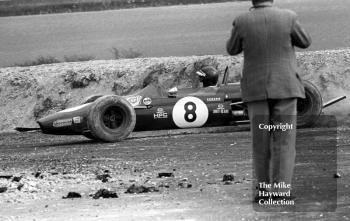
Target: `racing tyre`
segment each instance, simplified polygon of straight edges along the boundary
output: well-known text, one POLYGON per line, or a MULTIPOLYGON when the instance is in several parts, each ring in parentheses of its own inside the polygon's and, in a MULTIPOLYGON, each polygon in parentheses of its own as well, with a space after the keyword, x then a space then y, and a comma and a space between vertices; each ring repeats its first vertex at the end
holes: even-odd
POLYGON ((91 103, 95 101, 97 99, 103 96, 104 95, 92 95, 87 97, 81 102, 81 106, 83 104, 91 103))
POLYGON ((136 115, 134 110, 130 103, 123 98, 118 96, 112 95, 107 96, 103 96, 95 100, 89 112, 87 121, 90 132, 91 137, 102 141, 109 142, 113 142, 120 141, 126 138, 133 130, 135 126, 136 122, 136 115))
POLYGON ((93 140, 99 140, 90 133, 92 132, 87 132, 83 134, 84 137, 85 135, 85 137, 90 139, 93 140))
POLYGON ((303 83, 305 90, 305 97, 307 98, 303 99, 299 98, 297 102, 297 126, 300 127, 309 127, 313 125, 320 115, 322 111, 322 97, 318 89, 311 82, 304 80, 303 79, 303 83))

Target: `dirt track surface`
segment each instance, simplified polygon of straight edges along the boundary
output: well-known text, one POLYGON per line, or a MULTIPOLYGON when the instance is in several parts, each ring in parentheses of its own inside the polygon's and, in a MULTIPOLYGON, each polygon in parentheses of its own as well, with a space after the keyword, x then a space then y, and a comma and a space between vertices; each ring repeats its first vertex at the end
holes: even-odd
MULTIPOLYGON (((0 134, 0 175, 12 175, 23 178, 18 182, 8 179, 0 178, 0 187, 8 187, 7 191, 0 194, 0 220, 350 220, 350 163, 349 159, 350 149, 350 128, 324 128, 322 129, 303 129, 298 131, 296 176, 307 177, 296 182, 307 184, 312 175, 302 168, 307 162, 301 163, 303 156, 309 156, 311 160, 306 168, 312 167, 312 158, 316 159, 330 143, 326 141, 335 141, 338 157, 336 171, 324 169, 322 173, 337 184, 337 208, 335 212, 325 212, 321 210, 316 212, 286 213, 271 212, 267 213, 255 212, 252 206, 252 186, 251 153, 249 132, 180 135, 146 138, 132 138, 119 143, 96 143, 79 136, 68 137, 44 135, 37 133, 11 134, 0 134), (126 190, 132 183, 155 186, 160 192, 136 194, 125 194, 126 190), (101 188, 106 188, 117 192, 119 199, 93 199, 89 195, 101 188), (81 199, 62 199, 70 190, 83 194, 81 199), (235 180, 227 185, 222 180, 224 174, 235 174, 235 180), (104 183, 96 179, 96 174, 108 173, 111 177, 104 183), (158 172, 171 172, 175 176, 158 178, 158 172), (183 188, 177 184, 182 183, 192 184, 192 188, 183 188), (333 178, 334 172, 338 172, 342 177, 338 179, 333 178), (309 155, 311 145, 317 151, 309 155), (23 183, 23 188, 19 191, 17 187, 23 183)), ((300 192, 297 196, 302 201, 306 193, 300 192)))

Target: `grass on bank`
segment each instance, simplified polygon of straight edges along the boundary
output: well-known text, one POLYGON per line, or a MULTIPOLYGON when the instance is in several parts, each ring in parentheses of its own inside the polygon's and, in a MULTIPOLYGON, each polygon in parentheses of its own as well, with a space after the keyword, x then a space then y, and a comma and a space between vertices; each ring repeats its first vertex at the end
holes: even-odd
POLYGON ((111 50, 113 54, 115 59, 121 59, 134 58, 141 57, 142 55, 142 53, 138 51, 131 48, 127 49, 120 49, 113 47, 111 50))
POLYGON ((34 66, 44 64, 59 63, 60 61, 54 57, 53 56, 49 56, 43 57, 45 56, 40 56, 34 60, 28 61, 23 62, 25 63, 17 63, 13 66, 23 66, 21 67, 30 66, 34 66))
POLYGON ((200 4, 213 3, 235 1, 246 1, 244 0, 0 0, 0 17, 3 16, 29 15, 36 14, 64 13, 76 12, 91 11, 95 11, 117 9, 131 8, 142 7, 150 7, 172 5, 195 4, 200 4))
MULTIPOLYGON (((85 61, 96 60, 96 57, 91 55, 72 55, 70 56, 65 56, 64 55, 63 60, 56 59, 58 58, 51 56, 40 56, 33 60, 26 61, 22 63, 17 63, 13 66, 19 66, 23 67, 30 66, 35 66, 45 64, 59 63, 66 62, 80 62, 85 61)), ((114 46, 111 50, 111 51, 113 55, 114 59, 124 59, 141 57, 142 53, 136 50, 131 48, 127 49, 119 49, 115 47, 114 46)))

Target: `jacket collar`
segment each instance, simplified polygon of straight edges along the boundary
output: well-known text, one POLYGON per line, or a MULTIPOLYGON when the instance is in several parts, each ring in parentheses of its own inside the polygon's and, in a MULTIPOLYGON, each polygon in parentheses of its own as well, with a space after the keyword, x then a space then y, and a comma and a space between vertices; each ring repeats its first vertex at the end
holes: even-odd
POLYGON ((256 9, 257 8, 272 7, 273 5, 273 3, 268 1, 264 2, 263 2, 255 4, 252 8, 256 9))

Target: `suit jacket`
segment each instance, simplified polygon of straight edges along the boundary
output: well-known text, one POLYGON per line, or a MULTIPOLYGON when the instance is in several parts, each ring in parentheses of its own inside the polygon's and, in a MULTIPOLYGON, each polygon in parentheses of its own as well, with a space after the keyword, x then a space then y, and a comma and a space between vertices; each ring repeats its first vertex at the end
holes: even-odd
POLYGON ((294 46, 302 48, 307 48, 311 43, 311 39, 298 22, 296 13, 292 11, 273 7, 271 2, 266 2, 257 5, 248 12, 237 17, 234 21, 231 36, 227 43, 227 50, 230 55, 235 55, 244 52, 244 61, 243 72, 241 82, 242 97, 245 102, 269 99, 280 99, 296 97, 305 98, 304 88, 299 77, 294 46))

